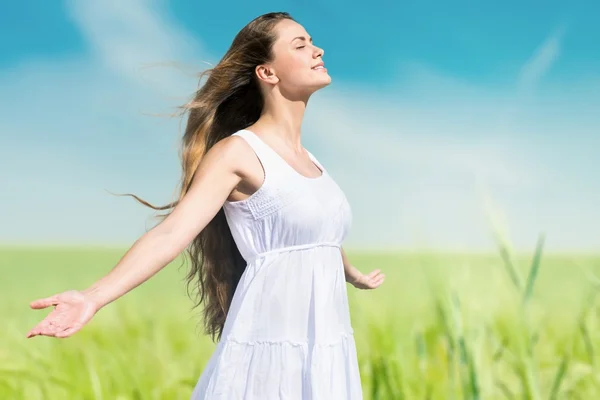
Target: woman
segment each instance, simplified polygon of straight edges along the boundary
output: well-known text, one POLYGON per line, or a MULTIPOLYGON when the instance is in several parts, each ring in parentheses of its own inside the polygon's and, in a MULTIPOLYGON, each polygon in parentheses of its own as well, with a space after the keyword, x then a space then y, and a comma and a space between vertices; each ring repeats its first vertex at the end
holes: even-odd
POLYGON ((189 114, 182 150, 183 177, 178 201, 163 207, 154 207, 134 196, 143 203, 158 210, 173 209, 162 222, 141 237, 110 272, 86 290, 66 292, 32 302, 32 309, 56 308, 26 336, 44 335, 65 338, 77 332, 102 308, 147 280, 187 249, 191 264, 187 283, 197 281, 199 304, 203 303, 206 332, 218 340, 217 348, 194 389, 192 399, 362 399, 359 372, 347 300, 346 281, 361 289, 377 288, 385 279, 378 269, 364 276, 348 262, 341 245, 350 227, 351 210, 343 193, 327 171, 301 143, 301 124, 308 99, 315 91, 328 85, 331 80, 322 61, 323 51, 314 45, 307 32, 286 13, 269 13, 256 18, 238 33, 228 51, 185 109, 189 114))

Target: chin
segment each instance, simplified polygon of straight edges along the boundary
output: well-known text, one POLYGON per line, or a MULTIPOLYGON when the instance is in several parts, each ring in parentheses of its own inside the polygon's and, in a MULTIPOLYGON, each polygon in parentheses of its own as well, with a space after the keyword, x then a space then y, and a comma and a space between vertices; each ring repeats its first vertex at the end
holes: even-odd
POLYGON ((323 88, 327 86, 331 83, 332 80, 330 76, 328 75, 325 76, 319 79, 320 80, 313 85, 314 89, 317 90, 323 88))
POLYGON ((328 86, 331 82, 331 78, 328 76, 323 76, 318 79, 314 79, 309 83, 307 82, 299 87, 295 91, 295 95, 292 95, 292 97, 300 96, 301 97, 310 96, 314 93, 328 86))
POLYGON ((322 77, 322 79, 325 83, 325 86, 331 83, 332 79, 326 72, 325 76, 322 77))

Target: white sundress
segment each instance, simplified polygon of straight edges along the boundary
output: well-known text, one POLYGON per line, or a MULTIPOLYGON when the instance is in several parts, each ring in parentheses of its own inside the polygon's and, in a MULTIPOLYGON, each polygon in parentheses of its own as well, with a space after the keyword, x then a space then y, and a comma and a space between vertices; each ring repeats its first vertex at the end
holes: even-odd
POLYGON ((224 327, 222 337, 193 390, 191 400, 362 400, 361 382, 350 316, 341 250, 341 245, 350 228, 352 216, 348 201, 339 186, 310 152, 309 156, 323 173, 317 178, 304 177, 294 169, 265 142, 249 130, 241 130, 233 134, 245 139, 257 155, 265 172, 264 184, 251 196, 241 201, 225 202, 224 211, 237 246, 247 265, 234 294, 224 327))

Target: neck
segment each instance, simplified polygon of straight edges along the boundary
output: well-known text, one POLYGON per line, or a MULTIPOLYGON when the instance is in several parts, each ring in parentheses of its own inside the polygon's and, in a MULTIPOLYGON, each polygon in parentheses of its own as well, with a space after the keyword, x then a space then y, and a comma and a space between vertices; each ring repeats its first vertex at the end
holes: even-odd
POLYGON ((254 126, 266 135, 276 138, 288 147, 292 148, 296 151, 301 152, 302 148, 301 139, 301 127, 307 104, 307 100, 293 100, 280 96, 275 97, 270 95, 265 100, 265 106, 262 114, 260 118, 254 126))

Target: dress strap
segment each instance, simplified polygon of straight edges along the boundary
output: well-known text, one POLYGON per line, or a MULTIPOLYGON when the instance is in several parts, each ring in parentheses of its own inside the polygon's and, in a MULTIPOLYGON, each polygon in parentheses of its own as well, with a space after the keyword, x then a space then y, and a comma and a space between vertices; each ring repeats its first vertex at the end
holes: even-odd
MULTIPOLYGON (((241 130, 233 134, 244 137, 253 149, 261 162, 265 171, 270 170, 271 173, 275 172, 279 174, 284 174, 284 170, 296 176, 302 176, 284 160, 281 156, 259 137, 249 130, 241 130)), ((307 152, 311 160, 321 171, 324 176, 326 174, 326 170, 311 152, 305 149, 307 152)), ((307 178, 310 179, 317 179, 315 178, 307 178)))
POLYGON ((327 172, 323 165, 318 161, 318 160, 309 150, 305 149, 307 152, 310 158, 313 162, 322 172, 322 173, 326 173, 327 172))
POLYGON ((240 130, 231 135, 241 137, 246 140, 246 141, 253 150, 259 160, 262 164, 265 175, 269 175, 275 172, 279 169, 276 164, 278 160, 273 156, 271 150, 261 139, 251 132, 246 130, 240 130))

